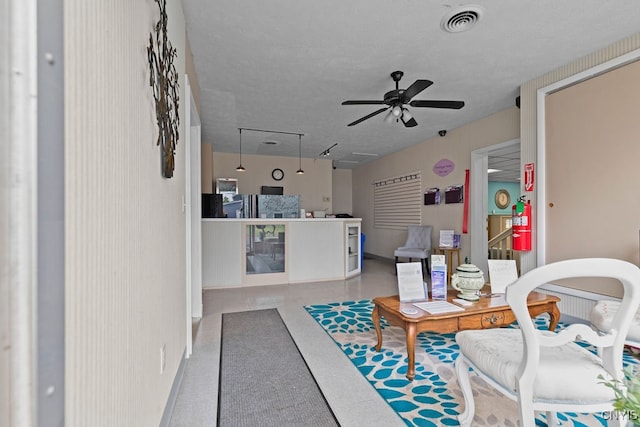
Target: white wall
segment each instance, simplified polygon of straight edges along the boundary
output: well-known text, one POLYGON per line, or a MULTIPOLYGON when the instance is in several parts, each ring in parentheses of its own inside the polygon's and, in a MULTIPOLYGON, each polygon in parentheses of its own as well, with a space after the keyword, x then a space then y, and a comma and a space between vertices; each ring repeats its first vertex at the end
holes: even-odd
MULTIPOLYGON (((157 131, 146 49, 151 32, 160 15, 156 2, 119 0, 100 2, 68 0, 64 8, 65 38, 65 75, 66 265, 65 422, 67 426, 159 425, 185 346, 185 219, 182 207, 184 192, 184 144, 177 144, 175 177, 168 179, 161 177, 160 150, 156 145, 157 131), (166 347, 165 373, 160 374, 160 348, 166 347)), ((185 86, 185 25, 180 0, 167 0, 169 39, 178 50, 176 61, 181 93, 185 86)), ((180 116, 184 118, 184 99, 180 99, 180 116)), ((182 120, 179 135, 185 135, 185 124, 182 120)))

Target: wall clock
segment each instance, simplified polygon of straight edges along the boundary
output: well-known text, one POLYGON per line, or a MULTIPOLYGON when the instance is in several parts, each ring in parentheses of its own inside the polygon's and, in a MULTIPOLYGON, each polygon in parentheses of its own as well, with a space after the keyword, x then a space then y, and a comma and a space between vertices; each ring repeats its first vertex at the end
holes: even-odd
POLYGON ((507 208, 509 206, 510 202, 510 196, 508 191, 504 189, 500 189, 496 191, 495 196, 495 203, 498 208, 503 209, 507 208))
POLYGON ((283 170, 279 168, 275 168, 272 172, 272 178, 277 181, 283 180, 284 174, 283 170))

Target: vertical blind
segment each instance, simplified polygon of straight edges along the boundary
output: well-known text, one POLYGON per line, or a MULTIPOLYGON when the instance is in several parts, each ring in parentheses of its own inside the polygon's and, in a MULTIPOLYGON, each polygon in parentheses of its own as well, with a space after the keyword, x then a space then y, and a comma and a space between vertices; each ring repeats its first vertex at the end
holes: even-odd
POLYGON ((373 183, 374 187, 374 228, 406 229, 407 225, 414 224, 421 224, 421 176, 419 172, 415 172, 401 176, 384 179, 373 183))

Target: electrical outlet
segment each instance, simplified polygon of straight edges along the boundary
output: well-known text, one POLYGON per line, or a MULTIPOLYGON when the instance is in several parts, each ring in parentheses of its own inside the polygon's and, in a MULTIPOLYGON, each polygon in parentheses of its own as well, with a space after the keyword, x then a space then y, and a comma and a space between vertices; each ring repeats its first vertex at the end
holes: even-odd
POLYGON ((160 349, 160 374, 163 374, 165 370, 166 364, 166 345, 163 345, 160 349))

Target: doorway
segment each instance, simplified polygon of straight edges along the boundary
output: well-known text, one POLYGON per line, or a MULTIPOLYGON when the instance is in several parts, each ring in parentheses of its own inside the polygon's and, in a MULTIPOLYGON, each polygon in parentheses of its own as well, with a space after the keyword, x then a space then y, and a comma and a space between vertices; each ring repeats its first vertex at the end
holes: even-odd
POLYGON ((475 150, 471 154, 471 192, 473 199, 471 206, 470 224, 471 236, 471 261, 483 271, 488 272, 488 230, 489 208, 489 181, 496 182, 520 182, 520 138, 475 150), (496 170, 489 174, 490 169, 496 170))

